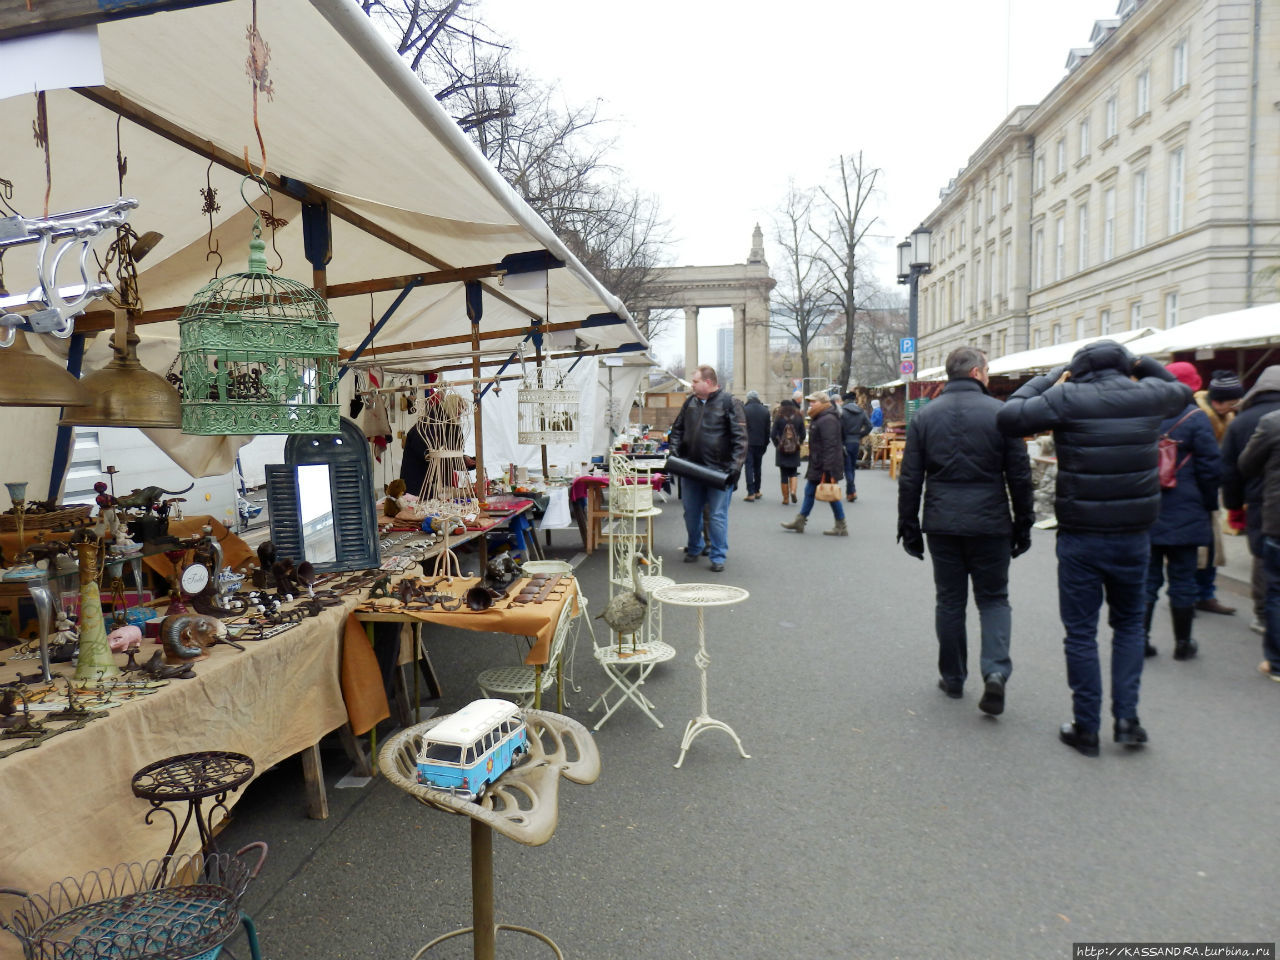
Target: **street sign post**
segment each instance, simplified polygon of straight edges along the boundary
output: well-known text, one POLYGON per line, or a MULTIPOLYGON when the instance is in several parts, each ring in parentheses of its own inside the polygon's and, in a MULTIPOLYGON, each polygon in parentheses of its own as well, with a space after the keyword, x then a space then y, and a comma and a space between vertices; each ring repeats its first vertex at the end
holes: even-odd
POLYGON ((915 371, 915 364, 913 360, 902 360, 900 363, 900 373, 904 376, 911 376, 915 371))

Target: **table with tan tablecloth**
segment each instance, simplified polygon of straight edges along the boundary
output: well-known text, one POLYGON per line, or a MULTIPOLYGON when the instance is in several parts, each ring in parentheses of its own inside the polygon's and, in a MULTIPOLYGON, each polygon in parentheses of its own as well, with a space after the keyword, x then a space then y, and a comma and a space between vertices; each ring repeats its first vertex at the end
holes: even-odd
MULTIPOLYGON (((131 776, 149 762, 184 753, 219 750, 243 753, 253 758, 258 775, 274 764, 311 746, 348 720, 339 680, 343 630, 355 597, 273 638, 245 643, 244 653, 222 644, 211 649, 209 658, 195 664, 196 679, 173 681, 155 693, 111 709, 106 717, 0 760, 0 886, 37 891, 66 876, 80 876, 97 868, 162 856, 171 836, 167 817, 143 823, 149 804, 131 794, 131 776)), ((0 930, 0 960, 22 956, 17 940, 0 930)), ((156 646, 145 640, 140 660, 150 657, 156 646)), ((185 839, 192 841, 181 853, 196 849, 194 829, 185 839)), ((243 789, 227 799, 229 807, 243 794, 243 789)), ((62 672, 71 674, 71 664, 62 664, 62 672)))

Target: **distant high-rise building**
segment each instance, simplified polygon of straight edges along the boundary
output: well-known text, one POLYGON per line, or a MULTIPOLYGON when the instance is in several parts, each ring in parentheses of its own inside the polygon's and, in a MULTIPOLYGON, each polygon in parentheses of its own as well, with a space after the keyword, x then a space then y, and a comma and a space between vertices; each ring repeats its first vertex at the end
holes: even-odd
POLYGON ((716 331, 716 362, 715 366, 720 383, 727 388, 731 388, 734 372, 733 353, 733 327, 725 327, 716 331))

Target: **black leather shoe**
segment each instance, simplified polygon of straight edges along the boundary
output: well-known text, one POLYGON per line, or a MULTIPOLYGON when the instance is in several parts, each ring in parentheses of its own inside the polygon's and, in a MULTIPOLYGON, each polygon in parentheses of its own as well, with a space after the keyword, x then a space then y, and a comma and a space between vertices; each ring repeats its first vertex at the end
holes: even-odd
POLYGON ((1059 732, 1060 741, 1088 757, 1099 757, 1099 739, 1097 733, 1080 730, 1075 722, 1062 725, 1059 732))
POLYGON ((710 565, 710 571, 719 573, 724 571, 725 567, 724 563, 720 562, 712 562, 710 565))
POLYGON ((1158 649, 1148 642, 1145 642, 1144 647, 1144 657, 1148 658, 1158 656, 1158 649))
POLYGON ((1196 656, 1198 648, 1196 641, 1192 640, 1186 640, 1188 641, 1176 643, 1173 655, 1173 660, 1183 661, 1191 659, 1196 656))
POLYGON ((698 561, 700 555, 698 554, 690 553, 686 551, 683 558, 683 562, 688 563, 693 563, 698 561))
POLYGON ((940 677, 937 684, 939 689, 943 691, 949 698, 956 699, 961 699, 963 695, 961 686, 948 683, 949 682, 940 677))
POLYGON ((1127 719, 1116 719, 1114 723, 1114 741, 1127 746, 1138 747, 1147 743, 1148 737, 1138 718, 1127 719))
POLYGON ((981 711, 989 715, 994 716, 1001 714, 1004 708, 1005 692, 1005 677, 998 673, 992 673, 985 678, 984 687, 984 692, 979 702, 978 706, 981 711))

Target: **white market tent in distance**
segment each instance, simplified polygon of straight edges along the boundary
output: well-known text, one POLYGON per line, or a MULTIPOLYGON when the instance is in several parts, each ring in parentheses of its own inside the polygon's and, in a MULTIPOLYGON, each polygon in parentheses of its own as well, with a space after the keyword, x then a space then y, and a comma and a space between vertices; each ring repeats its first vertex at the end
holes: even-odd
MULTIPOLYGON (((265 144, 270 203, 249 184, 249 199, 289 223, 266 232, 268 258, 283 277, 324 285, 339 327, 343 357, 409 362, 411 370, 470 371, 473 325, 468 318, 464 281, 481 283, 483 372, 493 374, 539 323, 551 333, 543 347, 562 355, 646 350, 647 343, 620 301, 603 287, 492 167, 351 0, 273 0, 258 5, 258 28, 269 46, 273 96, 259 95, 258 116, 265 144), (304 252, 304 221, 331 223, 331 260, 316 275, 304 252), (508 278, 503 267, 522 256, 564 266, 508 278), (362 351, 373 325, 378 333, 362 351)), ((164 237, 139 266, 141 359, 149 369, 162 374, 177 351, 175 316, 213 275, 245 270, 253 214, 240 199, 246 148, 255 171, 261 163, 246 64, 250 0, 232 1, 100 24, 104 85, 47 92, 51 181, 50 214, 108 203, 119 195, 116 140, 128 162, 122 192, 140 201, 129 222, 139 234, 156 230, 164 237), (201 190, 216 188, 218 211, 202 210, 201 190)), ((25 94, 0 101, 0 130, 7 132, 3 176, 13 183, 12 207, 38 217, 45 203, 45 153, 31 141, 35 98, 25 94)), ((31 410, 17 426, 26 449, 51 441, 58 410, 31 410)), ((11 289, 34 284, 34 245, 9 249, 4 271, 11 289)), ((77 321, 77 334, 111 330, 115 315, 100 302, 77 321)), ((103 336, 85 350, 85 373, 110 359, 103 336)), ((38 466, 28 479, 44 483, 38 466)))
POLYGON ((1165 357, 1178 352, 1202 349, 1280 345, 1280 302, 1247 309, 1209 316, 1164 330, 1157 331, 1128 345, 1134 353, 1165 357))
POLYGON ((1124 344, 1130 344, 1153 332, 1154 328, 1144 327, 1135 330, 1123 331, 1107 335, 1081 338, 1073 341, 1055 344, 1006 355, 989 362, 988 375, 1010 377, 1043 372, 1068 363, 1081 347, 1100 340, 1111 340, 1124 344))

